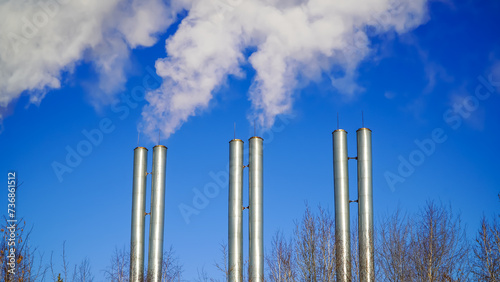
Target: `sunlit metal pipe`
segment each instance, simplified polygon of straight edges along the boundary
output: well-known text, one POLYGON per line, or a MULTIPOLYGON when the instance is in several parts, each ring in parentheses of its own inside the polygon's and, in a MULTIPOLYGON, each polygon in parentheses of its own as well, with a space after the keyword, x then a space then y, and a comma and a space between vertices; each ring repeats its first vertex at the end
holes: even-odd
POLYGON ((349 189, 348 170, 347 139, 347 131, 340 129, 333 131, 333 155, 334 177, 334 191, 335 213, 335 228, 336 250, 336 261, 337 281, 344 282, 351 282, 351 265, 350 242, 349 189))
POLYGON ((251 137, 249 140, 249 211, 250 215, 249 220, 249 281, 256 282, 264 281, 264 264, 263 241, 263 139, 259 137, 251 137))
POLYGON ((147 174, 147 149, 143 147, 136 147, 134 151, 133 182, 132 209, 131 237, 130 256, 130 282, 143 282, 144 271, 145 225, 146 188, 147 174))
POLYGON ((358 174, 358 220, 359 254, 360 276, 360 282, 370 282, 375 281, 374 264, 374 242, 373 236, 374 232, 373 223, 373 198, 372 175, 372 160, 371 137, 371 130, 367 128, 361 128, 357 130, 357 158, 358 162, 357 166, 358 174))
POLYGON ((239 139, 234 139, 230 141, 229 168, 229 181, 228 226, 229 262, 229 282, 243 282, 243 221, 242 217, 243 209, 243 147, 243 141, 239 139))
POLYGON ((148 277, 147 281, 156 282, 161 282, 163 251, 164 221, 165 201, 166 156, 167 148, 162 145, 158 145, 153 148, 152 186, 151 203, 150 232, 149 230, 149 248, 148 271, 148 277))

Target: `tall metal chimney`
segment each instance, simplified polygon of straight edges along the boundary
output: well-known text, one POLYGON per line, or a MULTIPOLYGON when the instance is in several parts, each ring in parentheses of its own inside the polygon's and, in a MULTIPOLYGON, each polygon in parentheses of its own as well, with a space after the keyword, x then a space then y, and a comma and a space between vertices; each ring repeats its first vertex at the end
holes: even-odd
POLYGON ((242 217, 243 209, 243 145, 243 141, 239 139, 234 139, 230 141, 229 170, 229 187, 228 220, 229 224, 228 229, 229 259, 229 282, 243 282, 243 221, 242 217))
POLYGON ((165 205, 165 189, 166 159, 167 147, 162 145, 158 145, 153 148, 152 186, 150 226, 149 237, 149 248, 148 271, 148 277, 147 281, 156 282, 160 282, 161 280, 163 253, 164 218, 165 205))
POLYGON ((361 128, 357 130, 357 150, 358 190, 358 222, 360 278, 360 282, 370 282, 375 281, 374 266, 374 242, 373 235, 374 231, 373 224, 373 198, 372 175, 372 160, 371 137, 371 130, 367 128, 361 128))
POLYGON ((351 265, 350 242, 349 189, 348 170, 347 139, 347 132, 342 129, 337 129, 332 133, 333 137, 333 155, 334 177, 334 190, 335 212, 335 229, 336 251, 336 261, 337 281, 342 282, 351 282, 351 265))
POLYGON ((264 281, 264 264, 263 241, 263 138, 254 136, 249 139, 249 214, 250 212, 249 221, 249 281, 254 282, 259 282, 264 281))
POLYGON ((145 234, 145 216, 147 168, 147 149, 143 147, 136 147, 134 151, 133 182, 132 211, 131 236, 130 257, 130 282, 142 282, 144 274, 144 252, 145 244, 144 240, 145 234))

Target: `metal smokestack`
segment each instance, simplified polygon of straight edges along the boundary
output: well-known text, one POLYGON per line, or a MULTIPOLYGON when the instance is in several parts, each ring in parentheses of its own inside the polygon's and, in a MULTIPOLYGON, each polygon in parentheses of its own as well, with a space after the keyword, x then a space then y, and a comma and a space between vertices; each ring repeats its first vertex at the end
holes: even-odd
POLYGON ((344 282, 351 282, 351 265, 350 242, 349 201, 348 165, 347 144, 347 131, 340 129, 333 131, 333 155, 334 177, 334 190, 335 212, 335 229, 336 251, 336 259, 337 281, 344 282))
POLYGON ((229 181, 228 226, 229 262, 229 282, 243 282, 243 221, 242 217, 243 209, 243 145, 243 141, 239 139, 234 139, 230 141, 229 168, 229 181))
POLYGON ((372 160, 371 137, 371 130, 367 128, 361 128, 357 130, 357 152, 358 188, 358 204, 359 248, 360 282, 370 282, 375 281, 374 266, 374 245, 373 234, 374 230, 373 225, 373 198, 372 175, 372 160))
POLYGON ((144 240, 145 234, 145 216, 146 194, 147 158, 147 149, 143 147, 136 147, 134 151, 133 182, 132 209, 131 237, 130 256, 130 282, 142 282, 144 274, 144 250, 145 244, 144 240))
POLYGON ((249 221, 249 281, 254 282, 264 281, 264 265, 263 242, 263 139, 260 137, 251 137, 249 140, 249 214, 250 212, 249 221))
POLYGON ((149 240, 148 278, 147 281, 157 282, 161 281, 162 268, 163 250, 164 221, 165 201, 165 189, 166 159, 167 147, 162 145, 158 145, 153 148, 152 184, 151 209, 149 240))

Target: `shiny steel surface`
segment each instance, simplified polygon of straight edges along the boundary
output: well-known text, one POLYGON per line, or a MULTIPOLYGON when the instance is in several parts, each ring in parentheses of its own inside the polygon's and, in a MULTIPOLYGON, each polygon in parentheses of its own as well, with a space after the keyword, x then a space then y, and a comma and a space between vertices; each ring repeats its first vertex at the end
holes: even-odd
POLYGON ((228 217, 228 239, 229 251, 228 255, 229 265, 229 282, 243 282, 243 221, 242 217, 243 213, 243 141, 239 139, 235 139, 230 142, 229 165, 229 182, 228 217))
POLYGON ((135 282, 143 282, 144 270, 145 224, 146 187, 147 165, 147 149, 143 147, 136 147, 134 151, 133 182, 132 209, 131 232, 130 261, 130 281, 135 282))
POLYGON ((332 133, 333 139, 333 156, 334 178, 334 191, 335 213, 335 228, 336 250, 336 261, 337 281, 344 282, 351 282, 351 265, 350 242, 349 190, 348 167, 347 142, 347 132, 344 130, 337 130, 332 133))
POLYGON ((253 137, 249 139, 249 214, 250 212, 249 222, 249 281, 256 282, 264 281, 264 264, 263 241, 263 139, 259 137, 253 137))
POLYGON ((362 128, 357 131, 357 141, 358 161, 357 165, 358 175, 358 203, 359 251, 360 275, 360 282, 370 282, 375 281, 374 264, 374 242, 373 236, 374 232, 373 221, 373 197, 372 174, 372 160, 371 137, 371 130, 366 128, 362 128))
POLYGON ((165 201, 166 156, 167 148, 161 145, 157 145, 153 149, 152 185, 151 206, 150 228, 149 235, 149 248, 148 271, 148 277, 147 281, 154 282, 161 282, 163 251, 164 221, 165 201))

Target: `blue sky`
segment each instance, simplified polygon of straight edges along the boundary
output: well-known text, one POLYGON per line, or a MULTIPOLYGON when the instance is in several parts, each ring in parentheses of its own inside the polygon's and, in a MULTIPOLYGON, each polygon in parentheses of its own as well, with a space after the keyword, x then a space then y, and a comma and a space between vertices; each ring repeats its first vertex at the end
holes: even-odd
MULTIPOLYGON (((276 91, 263 77, 265 72, 252 56, 267 49, 265 43, 245 46, 238 64, 239 74, 229 67, 213 87, 202 90, 211 95, 205 105, 195 106, 176 128, 166 127, 160 143, 168 147, 167 164, 165 247, 172 245, 184 268, 184 279, 196 279, 196 270, 204 267, 210 273, 217 274, 213 263, 220 258, 219 244, 227 241, 227 186, 219 184, 214 196, 196 208, 198 213, 186 219, 178 208, 183 205, 192 206, 196 193, 227 171, 229 145, 236 122, 236 137, 246 141, 254 134, 253 117, 259 118, 258 134, 264 138, 264 228, 266 249, 278 229, 291 236, 295 220, 301 217, 307 202, 312 208, 320 205, 333 211, 333 185, 331 132, 336 129, 337 113, 340 117, 340 127, 348 131, 349 156, 356 155, 355 131, 362 126, 361 112, 364 111, 364 125, 373 130, 373 163, 375 219, 379 220, 399 208, 414 213, 430 199, 450 205, 462 215, 471 239, 482 216, 491 217, 498 213, 499 154, 500 132, 498 127, 500 98, 500 38, 498 33, 500 4, 496 1, 425 1, 426 15, 418 25, 403 31, 366 32, 369 42, 361 48, 362 55, 354 59, 354 74, 346 87, 331 81, 348 73, 348 64, 337 66, 335 55, 309 79, 310 72, 295 71, 287 93, 292 100, 289 108, 270 118, 265 114, 272 106, 255 107, 256 90, 276 91), (429 144, 426 152, 418 146, 423 142, 429 144), (407 162, 413 167, 397 171, 407 162)), ((141 89, 167 96, 169 87, 177 91, 181 82, 168 82, 170 70, 184 65, 173 44, 183 35, 189 39, 194 29, 181 28, 194 12, 182 8, 170 23, 160 24, 154 43, 146 42, 135 45, 128 41, 128 53, 120 65, 126 70, 122 83, 106 93, 99 84, 105 79, 120 79, 99 73, 96 56, 85 53, 57 71, 60 88, 39 83, 16 94, 2 83, 0 96, 13 98, 2 104, 2 132, 0 136, 0 172, 16 170, 22 186, 17 193, 18 213, 33 229, 30 243, 48 258, 53 251, 55 262, 60 264, 60 255, 64 241, 70 263, 75 264, 88 257, 99 282, 114 250, 129 245, 131 208, 133 149, 138 145, 138 127, 141 132, 139 145, 149 148, 149 164, 157 130, 143 130, 152 117, 156 126, 173 120, 177 110, 172 108, 165 120, 152 115, 152 99, 141 97, 141 89), (68 151, 77 150, 79 145, 86 154, 69 171, 58 176, 54 169, 54 161, 67 166, 68 151), (84 134, 83 130, 103 135, 93 145, 84 134), (167 61, 166 66, 154 65, 157 59, 167 61), (170 54, 164 50, 170 39, 170 54), (32 103, 34 97, 42 97, 38 103, 32 103)), ((356 162, 349 164, 351 198, 356 199, 356 162)), ((13 63, 3 56, 0 65, 11 67, 13 63)), ((321 62, 314 56, 310 64, 321 62)), ((157 105, 171 101, 159 99, 157 105)), ((357 210, 352 205, 353 220, 357 210)), ((191 85, 184 89, 199 90, 191 85)), ((216 74, 223 67, 212 69, 216 74)), ((179 91, 170 95, 184 95, 179 91)))

